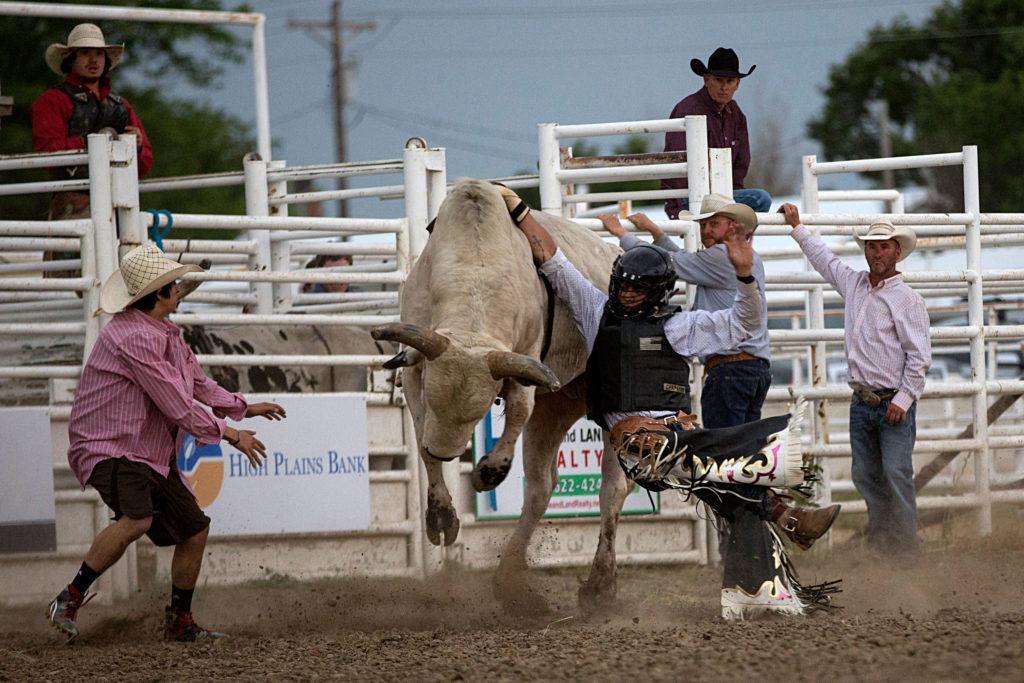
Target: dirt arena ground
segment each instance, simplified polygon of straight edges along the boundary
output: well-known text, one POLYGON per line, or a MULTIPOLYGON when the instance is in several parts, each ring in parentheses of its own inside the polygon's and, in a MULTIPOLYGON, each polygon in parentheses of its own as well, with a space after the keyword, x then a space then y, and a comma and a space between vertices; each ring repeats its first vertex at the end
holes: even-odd
POLYGON ((158 639, 164 594, 145 593, 121 607, 86 606, 80 617, 81 637, 69 647, 46 625, 42 607, 0 611, 0 680, 93 680, 286 679, 337 678, 351 680, 616 679, 841 681, 846 680, 1024 680, 1024 517, 1015 512, 994 537, 980 541, 931 540, 920 568, 900 571, 849 547, 797 558, 802 578, 808 582, 842 576, 841 610, 808 618, 729 624, 717 618, 719 574, 714 568, 627 568, 620 572, 620 601, 612 613, 586 620, 576 610, 575 593, 584 569, 537 573, 535 580, 554 608, 550 615, 513 616, 505 613, 491 594, 489 574, 451 571, 427 583, 409 580, 336 580, 308 583, 281 580, 198 591, 194 610, 201 623, 229 632, 232 637, 209 644, 167 644, 158 639))

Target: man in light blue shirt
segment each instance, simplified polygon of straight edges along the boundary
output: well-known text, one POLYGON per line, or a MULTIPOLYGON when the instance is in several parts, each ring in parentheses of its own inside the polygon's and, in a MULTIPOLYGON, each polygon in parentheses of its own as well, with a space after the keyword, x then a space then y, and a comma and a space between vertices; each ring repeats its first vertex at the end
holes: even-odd
MULTIPOLYGON (((697 287, 693 310, 717 311, 730 308, 736 296, 737 286, 734 267, 730 263, 724 241, 733 230, 740 229, 748 236, 752 236, 757 226, 757 215, 747 206, 735 203, 723 195, 709 194, 703 200, 700 214, 693 218, 700 224, 703 250, 695 252, 684 252, 644 214, 633 214, 628 218, 635 226, 652 234, 655 245, 672 252, 672 260, 679 278, 697 287)), ((709 428, 731 427, 760 419, 762 406, 771 382, 764 267, 760 257, 754 251, 752 273, 761 293, 762 312, 758 332, 735 347, 712 355, 704 355, 700 358, 706 369, 701 403, 703 424, 709 428)), ((601 215, 600 219, 610 233, 618 237, 622 248, 627 250, 642 242, 636 236, 627 233, 614 215, 601 215)))

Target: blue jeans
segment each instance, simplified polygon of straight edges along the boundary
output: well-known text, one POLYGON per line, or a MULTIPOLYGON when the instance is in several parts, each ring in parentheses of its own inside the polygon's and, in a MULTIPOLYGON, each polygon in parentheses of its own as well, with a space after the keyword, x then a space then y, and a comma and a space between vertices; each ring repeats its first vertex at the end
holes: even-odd
MULTIPOLYGON (((703 426, 709 429, 737 426, 761 419, 761 409, 771 382, 770 364, 765 360, 746 360, 719 364, 707 373, 701 396, 703 426)), ((734 573, 733 568, 745 566, 745 561, 735 557, 735 563, 729 560, 729 551, 735 547, 761 547, 761 541, 767 543, 766 530, 746 519, 750 515, 762 520, 770 517, 770 501, 767 488, 751 485, 721 485, 759 503, 742 504, 729 497, 720 509, 726 522, 719 529, 720 552, 726 560, 726 588, 734 573), (757 532, 751 531, 740 538, 732 538, 728 528, 738 523, 743 528, 761 529, 757 532)))
POLYGON ((878 407, 871 408, 855 395, 851 402, 849 427, 852 452, 852 475, 855 486, 866 502, 868 513, 868 544, 880 551, 901 554, 915 554, 918 549, 916 500, 912 454, 916 437, 916 403, 911 406, 902 422, 897 425, 889 425, 884 419, 890 400, 883 400, 878 407))
POLYGON ((770 364, 766 361, 758 359, 719 364, 708 373, 702 391, 701 402, 703 424, 705 428, 719 428, 736 426, 761 419, 761 409, 771 382, 770 364))
MULTIPOLYGON (((749 206, 756 212, 761 213, 765 213, 770 210, 772 202, 772 197, 768 192, 762 189, 734 189, 733 196, 735 202, 749 206)), ((681 200, 681 210, 686 212, 689 208, 689 202, 686 197, 681 200)))
POLYGON ((733 191, 734 201, 751 207, 755 212, 762 213, 768 212, 771 208, 772 198, 768 192, 762 189, 738 189, 733 191))

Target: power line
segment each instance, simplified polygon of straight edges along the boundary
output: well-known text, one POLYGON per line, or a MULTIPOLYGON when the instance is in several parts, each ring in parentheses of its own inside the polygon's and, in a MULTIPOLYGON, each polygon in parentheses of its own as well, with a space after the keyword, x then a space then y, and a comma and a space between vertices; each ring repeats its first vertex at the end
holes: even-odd
MULTIPOLYGON (((512 150, 481 144, 456 140, 446 137, 443 140, 445 147, 450 147, 487 156, 494 156, 518 163, 528 163, 534 159, 533 150, 529 153, 518 154, 512 150)), ((404 118, 389 116, 378 112, 374 113, 366 110, 366 114, 374 118, 380 123, 408 135, 410 128, 418 127, 432 129, 430 125, 411 122, 404 118)), ((361 105, 353 104, 357 108, 361 108, 361 105)))
POLYGON ((308 113, 329 104, 329 98, 325 97, 317 101, 289 111, 271 119, 271 123, 275 125, 281 125, 287 123, 308 113))
POLYGON ((371 114, 378 114, 427 124, 436 129, 445 129, 460 133, 468 133, 486 137, 502 139, 512 142, 523 142, 532 144, 536 142, 536 137, 505 129, 457 121, 436 117, 425 116, 420 112, 405 111, 392 108, 384 108, 362 102, 352 101, 352 104, 357 104, 371 114))
MULTIPOLYGON (((343 36, 346 31, 356 33, 376 30, 376 22, 371 20, 363 22, 347 22, 341 20, 341 0, 332 0, 330 20, 318 21, 289 19, 287 25, 289 29, 303 29, 317 42, 331 50, 332 60, 331 96, 333 101, 333 115, 336 149, 336 162, 345 162, 347 157, 344 108, 347 101, 345 63, 343 56, 343 36), (320 30, 327 30, 330 38, 325 40, 320 30)), ((342 198, 339 202, 340 216, 347 216, 347 200, 342 198)), ((343 190, 348 186, 346 177, 337 178, 337 188, 343 190)))
MULTIPOLYGON (((578 20, 582 15, 591 16, 596 15, 626 17, 676 16, 685 17, 713 15, 742 15, 772 13, 783 11, 825 11, 830 12, 840 9, 861 9, 869 7, 892 7, 891 0, 841 0, 831 3, 826 3, 819 0, 806 0, 779 4, 759 3, 749 9, 739 9, 732 6, 711 6, 703 2, 687 4, 676 2, 648 3, 633 5, 620 3, 600 5, 588 4, 582 10, 578 5, 517 7, 511 6, 497 7, 489 5, 485 8, 479 6, 459 8, 394 10, 389 12, 374 11, 374 16, 378 18, 394 16, 425 19, 461 17, 478 19, 518 17, 528 18, 538 16, 578 20)), ((903 0, 902 5, 934 5, 936 0, 903 0)))
MULTIPOLYGON (((509 56, 515 57, 553 55, 578 57, 585 56, 640 56, 644 57, 665 56, 682 58, 696 50, 708 48, 721 42, 717 41, 713 43, 688 43, 685 48, 679 47, 656 49, 648 47, 621 49, 598 48, 588 49, 573 49, 567 52, 566 47, 527 49, 518 48, 502 49, 492 49, 400 51, 378 51, 377 55, 403 59, 449 59, 453 57, 486 57, 509 56)), ((763 49, 787 49, 795 47, 843 43, 858 43, 866 40, 875 43, 897 43, 927 40, 946 40, 1020 34, 1024 31, 1024 25, 1011 27, 965 30, 953 32, 926 32, 881 38, 849 35, 829 38, 761 41, 744 42, 744 48, 763 49)))

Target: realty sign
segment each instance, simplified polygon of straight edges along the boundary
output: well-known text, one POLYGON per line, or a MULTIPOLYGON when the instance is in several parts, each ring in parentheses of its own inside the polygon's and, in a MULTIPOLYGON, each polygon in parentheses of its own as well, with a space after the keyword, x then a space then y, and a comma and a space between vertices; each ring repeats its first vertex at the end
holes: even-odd
MULTIPOLYGON (((615 458, 614 452, 605 450, 601 426, 585 418, 581 418, 566 433, 559 447, 557 459, 559 477, 544 517, 585 516, 600 515, 599 493, 601 478, 601 465, 605 457, 615 458)), ((522 437, 515 444, 515 454, 511 470, 505 480, 495 490, 476 494, 476 511, 478 519, 501 519, 516 518, 520 515, 524 499, 525 479, 523 467, 522 437)), ((474 461, 479 462, 499 439, 504 429, 504 406, 494 406, 477 427, 474 436, 474 461)), ((660 501, 656 493, 651 499, 643 489, 636 487, 626 498, 622 514, 648 514, 659 511, 660 501)))
POLYGON ((288 417, 280 422, 251 418, 234 426, 239 429, 251 429, 266 447, 268 458, 258 467, 253 467, 245 455, 226 443, 199 445, 189 434, 178 453, 178 468, 189 480, 200 505, 211 518, 210 536, 224 536, 357 530, 368 529, 370 513, 369 482, 369 453, 365 396, 285 395, 249 397, 252 402, 269 401, 283 405, 288 417))

